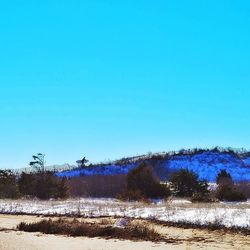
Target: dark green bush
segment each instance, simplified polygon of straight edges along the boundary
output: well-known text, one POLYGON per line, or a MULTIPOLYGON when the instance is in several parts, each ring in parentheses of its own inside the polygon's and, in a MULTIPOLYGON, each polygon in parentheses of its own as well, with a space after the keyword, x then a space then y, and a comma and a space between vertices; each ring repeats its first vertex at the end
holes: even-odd
POLYGON ((193 172, 188 170, 189 169, 181 169, 180 171, 174 172, 170 178, 170 183, 175 195, 181 197, 191 197, 196 193, 202 195, 208 195, 209 191, 208 190, 208 185, 206 181, 201 181, 198 179, 198 175, 193 172))
POLYGON ((128 173, 127 178, 127 189, 119 196, 123 199, 128 200, 143 200, 152 198, 165 198, 169 196, 170 192, 169 188, 165 185, 161 184, 157 178, 153 173, 152 168, 148 165, 144 163, 140 164, 137 168, 132 170, 128 173))

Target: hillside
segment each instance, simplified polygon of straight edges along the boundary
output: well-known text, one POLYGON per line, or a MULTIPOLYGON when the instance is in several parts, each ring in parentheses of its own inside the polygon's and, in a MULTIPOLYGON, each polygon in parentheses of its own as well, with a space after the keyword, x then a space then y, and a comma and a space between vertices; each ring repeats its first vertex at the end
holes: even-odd
POLYGON ((144 161, 148 162, 153 168, 155 172, 160 178, 162 180, 167 180, 171 173, 182 168, 186 168, 193 171, 199 175, 200 179, 205 179, 210 182, 214 182, 219 171, 225 169, 229 172, 235 181, 250 181, 250 153, 243 151, 236 151, 229 149, 220 149, 216 148, 211 150, 182 150, 178 152, 173 152, 154 154, 150 154, 136 157, 126 158, 107 164, 101 164, 89 166, 84 169, 79 169, 64 171, 57 173, 58 176, 72 177, 82 175, 108 175, 125 174, 130 170, 134 168, 144 161))

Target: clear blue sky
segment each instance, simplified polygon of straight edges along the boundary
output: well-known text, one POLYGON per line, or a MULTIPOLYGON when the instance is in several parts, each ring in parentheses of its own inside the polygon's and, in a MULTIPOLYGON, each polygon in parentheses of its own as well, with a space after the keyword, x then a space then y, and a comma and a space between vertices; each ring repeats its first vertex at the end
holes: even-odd
POLYGON ((80 156, 84 155, 93 162, 143 153, 193 147, 229 146, 250 148, 250 1, 219 0, 201 1, 164 1, 128 0, 124 1, 96 0, 81 1, 51 0, 42 1, 1 1, 0 6, 0 160, 0 168, 26 166, 34 153, 41 152, 46 154, 48 164, 63 163, 74 163, 80 156))

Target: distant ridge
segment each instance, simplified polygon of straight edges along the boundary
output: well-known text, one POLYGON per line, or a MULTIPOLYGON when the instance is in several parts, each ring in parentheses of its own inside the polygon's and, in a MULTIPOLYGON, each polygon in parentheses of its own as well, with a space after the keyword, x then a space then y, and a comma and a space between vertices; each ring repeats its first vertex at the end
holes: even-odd
POLYGON ((193 171, 199 175, 200 179, 205 179, 211 182, 214 182, 219 171, 225 169, 230 173, 235 181, 250 181, 250 152, 242 148, 239 149, 216 147, 211 149, 183 149, 178 151, 174 151, 157 153, 150 153, 143 155, 124 158, 107 163, 101 163, 89 166, 82 169, 77 168, 59 172, 56 174, 59 176, 72 177, 82 175, 108 175, 125 174, 132 169, 138 166, 142 162, 148 162, 152 167, 161 180, 167 180, 171 174, 173 172, 183 168, 193 171))
MULTIPOLYGON (((76 165, 72 165, 65 163, 66 164, 54 165, 47 166, 46 165, 45 170, 49 171, 53 171, 57 172, 69 170, 77 168, 76 167, 76 165)), ((26 167, 28 168, 21 168, 12 170, 16 173, 20 173, 23 172, 27 173, 34 172, 37 170, 31 167, 26 167)))

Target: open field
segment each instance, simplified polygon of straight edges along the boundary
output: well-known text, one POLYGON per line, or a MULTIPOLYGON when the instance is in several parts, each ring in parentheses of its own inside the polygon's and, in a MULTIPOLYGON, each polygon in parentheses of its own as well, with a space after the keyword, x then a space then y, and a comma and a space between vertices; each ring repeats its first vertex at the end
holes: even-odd
POLYGON ((186 200, 161 201, 153 204, 148 204, 137 202, 122 202, 112 199, 71 199, 63 201, 17 200, 0 200, 0 250, 29 250, 60 249, 113 250, 117 249, 122 250, 153 249, 157 250, 174 249, 244 249, 249 249, 250 241, 249 236, 250 214, 250 201, 242 203, 191 203, 186 200), (152 228, 165 239, 159 242, 137 241, 114 239, 78 237, 71 237, 60 235, 43 234, 39 232, 22 232, 17 230, 17 225, 21 222, 32 223, 47 219, 57 220, 59 217, 68 220, 72 220, 76 217, 79 222, 100 224, 105 220, 113 226, 116 222, 118 217, 127 217, 134 224, 142 223, 152 228), (244 234, 234 230, 224 230, 237 227, 243 229, 244 234), (210 230, 212 224, 225 229, 210 230), (195 227, 196 225, 203 227, 203 229, 195 227))
POLYGON ((5 214, 19 214, 42 215, 63 215, 70 216, 93 217, 103 217, 107 216, 114 217, 123 217, 147 219, 173 223, 186 223, 200 225, 212 224, 229 228, 237 227, 246 229, 250 229, 250 202, 236 203, 191 203, 186 200, 175 200, 164 202, 160 202, 153 204, 146 204, 138 202, 121 202, 114 199, 90 199, 83 198, 79 199, 73 199, 62 201, 19 200, 0 200, 0 213, 5 214))
MULTIPOLYGON (((178 250, 183 249, 236 249, 247 250, 250 243, 249 237, 241 234, 227 233, 220 230, 212 231, 196 229, 186 229, 164 226, 157 224, 147 222, 147 226, 152 226, 154 229, 165 237, 171 241, 167 242, 163 242, 157 243, 141 241, 134 241, 110 239, 109 240, 98 238, 74 237, 69 237, 57 235, 47 235, 39 233, 31 233, 16 231, 15 228, 21 222, 31 223, 42 220, 43 218, 37 216, 9 215, 0 215, 0 220, 1 224, 0 231, 0 250, 23 250, 36 249, 34 250, 55 249, 72 249, 79 250, 77 249, 99 250, 103 249, 108 250, 113 250, 117 249, 122 250, 153 249, 157 250, 174 249, 178 250)), ((84 218, 78 219, 87 222, 99 223, 104 218, 96 218, 92 219, 84 218)), ((110 222, 115 222, 115 218, 109 218, 110 222)), ((137 220, 133 223, 144 222, 144 221, 137 220)))

